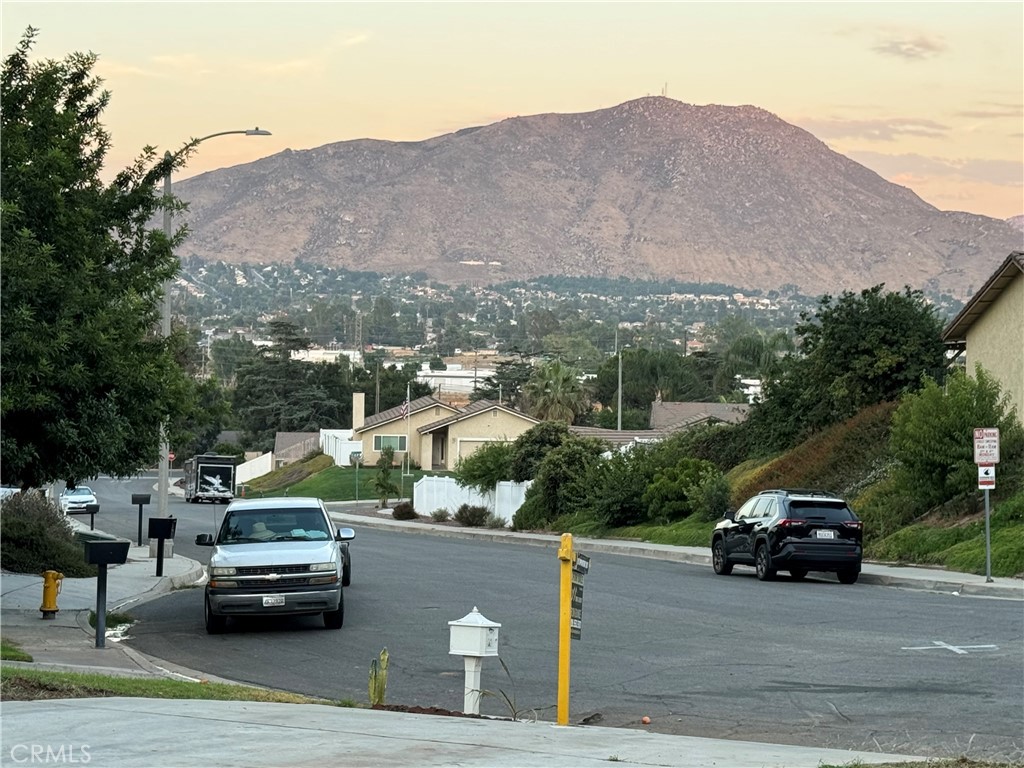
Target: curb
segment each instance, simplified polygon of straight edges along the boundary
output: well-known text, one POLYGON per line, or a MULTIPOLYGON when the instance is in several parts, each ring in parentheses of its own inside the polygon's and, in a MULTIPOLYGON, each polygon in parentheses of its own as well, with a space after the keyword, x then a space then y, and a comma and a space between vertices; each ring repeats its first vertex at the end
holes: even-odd
MULTIPOLYGON (((426 523, 411 525, 404 522, 350 514, 333 510, 328 503, 328 511, 333 520, 362 527, 429 535, 460 539, 511 543, 557 549, 560 543, 558 535, 521 533, 491 529, 457 528, 426 523)), ((1014 600, 1024 600, 1024 582, 1012 587, 996 584, 978 584, 966 582, 951 573, 949 580, 873 573, 862 570, 858 583, 966 596, 989 597, 1014 600)), ((711 565, 711 554, 687 552, 671 545, 643 544, 639 542, 621 543, 605 540, 580 538, 581 547, 591 552, 638 557, 698 565, 711 565)), ((914 566, 900 566, 910 572, 914 566)), ((864 561, 867 566, 875 563, 864 561)))

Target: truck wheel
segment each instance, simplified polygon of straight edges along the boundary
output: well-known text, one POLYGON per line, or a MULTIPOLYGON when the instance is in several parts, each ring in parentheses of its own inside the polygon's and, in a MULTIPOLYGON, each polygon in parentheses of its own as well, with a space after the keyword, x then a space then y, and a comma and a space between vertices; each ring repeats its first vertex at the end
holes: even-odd
POLYGON ((220 634, 224 632, 226 627, 227 617, 219 615, 213 614, 210 604, 208 596, 204 602, 204 614, 206 630, 208 634, 220 634))
POLYGON ((323 611, 323 617, 325 628, 337 630, 342 628, 344 619, 344 609, 343 592, 339 594, 339 605, 337 610, 333 611, 323 611))

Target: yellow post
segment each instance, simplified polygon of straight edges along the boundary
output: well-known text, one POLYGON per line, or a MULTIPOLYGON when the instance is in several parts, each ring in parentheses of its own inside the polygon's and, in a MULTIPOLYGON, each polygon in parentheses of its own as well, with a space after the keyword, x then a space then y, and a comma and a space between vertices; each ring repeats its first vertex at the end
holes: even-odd
POLYGON ((571 591, 572 569, 575 556, 571 534, 565 532, 561 537, 558 555, 560 562, 559 636, 558 688, 557 697, 557 725, 568 725, 571 631, 571 591))

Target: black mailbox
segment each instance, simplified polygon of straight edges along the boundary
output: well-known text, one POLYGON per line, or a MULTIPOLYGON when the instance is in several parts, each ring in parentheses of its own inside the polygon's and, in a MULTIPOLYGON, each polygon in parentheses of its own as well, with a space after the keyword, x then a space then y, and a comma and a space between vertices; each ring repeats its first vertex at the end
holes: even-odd
POLYGON ((131 499, 132 499, 131 503, 134 505, 147 505, 151 503, 151 494, 132 494, 131 499))
POLYGON ((108 541, 84 541, 86 563, 98 565, 122 564, 127 561, 130 543, 128 540, 112 540, 108 541))
POLYGON ((148 536, 152 539, 173 539, 175 535, 176 525, 176 518, 169 517, 167 518, 149 518, 148 525, 148 536))

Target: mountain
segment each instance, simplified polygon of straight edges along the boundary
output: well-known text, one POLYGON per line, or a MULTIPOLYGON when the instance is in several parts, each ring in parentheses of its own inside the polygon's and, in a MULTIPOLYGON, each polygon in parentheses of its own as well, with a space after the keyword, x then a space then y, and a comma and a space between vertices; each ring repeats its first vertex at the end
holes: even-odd
POLYGON ((809 133, 757 107, 695 106, 662 97, 648 97, 589 113, 522 116, 417 142, 345 141, 303 151, 285 151, 259 161, 204 174, 174 185, 175 193, 191 204, 186 219, 193 233, 179 254, 235 263, 291 263, 296 260, 391 274, 421 272, 441 281, 490 283, 552 274, 702 281, 768 289, 793 284, 810 293, 855 290, 882 282, 892 287, 939 288, 962 296, 983 282, 1009 251, 1021 248, 1022 233, 1002 220, 967 213, 939 211, 911 192, 832 150, 809 133))
POLYGON ((1006 222, 1018 230, 1024 232, 1024 215, 1018 215, 1006 219, 1006 222))

